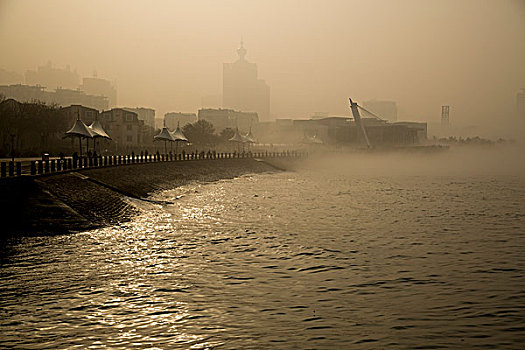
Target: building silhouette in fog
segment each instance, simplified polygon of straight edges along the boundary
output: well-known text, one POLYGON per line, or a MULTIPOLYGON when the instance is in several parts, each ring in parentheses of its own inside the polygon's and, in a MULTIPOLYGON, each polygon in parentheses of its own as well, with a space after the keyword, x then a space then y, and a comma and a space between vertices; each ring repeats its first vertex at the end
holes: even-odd
POLYGON ((38 85, 52 89, 60 88, 69 89, 74 89, 78 88, 80 79, 76 71, 71 71, 69 64, 65 69, 54 67, 50 61, 46 65, 38 66, 36 71, 30 70, 26 71, 25 76, 26 84, 31 85, 38 85))
POLYGON ((518 116, 524 119, 525 121, 525 88, 523 89, 522 89, 518 92, 516 97, 517 109, 518 116))
POLYGON ((233 129, 238 128, 241 130, 246 131, 258 124, 259 120, 258 116, 256 112, 242 112, 229 109, 200 109, 198 112, 198 120, 206 120, 214 126, 216 132, 218 133, 227 128, 233 129))
POLYGON ((117 106, 117 92, 115 87, 107 80, 99 78, 95 75, 92 77, 83 77, 83 83, 79 88, 87 94, 100 96, 104 96, 107 98, 108 102, 110 108, 117 106))
POLYGON ((7 98, 11 98, 21 102, 31 102, 38 101, 49 104, 56 104, 60 106, 81 105, 99 110, 103 110, 108 108, 108 99, 104 96, 89 95, 78 89, 70 89, 58 88, 53 91, 49 91, 41 86, 34 86, 17 84, 15 85, 0 85, 0 94, 4 95, 7 98))
POLYGON ((270 88, 264 80, 258 79, 257 64, 248 62, 245 58, 247 52, 241 40, 241 45, 237 52, 239 56, 238 60, 233 63, 224 63, 223 68, 223 108, 233 109, 245 112, 256 112, 262 120, 268 120, 270 115, 270 88))

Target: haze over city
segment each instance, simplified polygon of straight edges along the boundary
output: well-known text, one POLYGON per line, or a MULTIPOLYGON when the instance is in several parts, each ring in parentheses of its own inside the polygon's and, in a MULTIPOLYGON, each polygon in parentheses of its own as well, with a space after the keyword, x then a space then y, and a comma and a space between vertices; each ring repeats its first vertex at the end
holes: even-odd
POLYGON ((289 350, 294 349, 523 349, 525 342, 525 36, 525 0, 0 0, 0 323, 0 348, 45 349, 96 348, 289 350))
POLYGON ((21 74, 49 61, 59 67, 71 66, 82 76, 98 75, 115 83, 118 90, 118 105, 156 108, 158 118, 168 111, 194 112, 200 108, 202 97, 222 95, 222 63, 235 61, 241 38, 247 51, 246 59, 257 64, 259 76, 271 87, 271 118, 308 118, 318 111, 334 115, 349 115, 347 97, 357 100, 381 99, 397 101, 399 110, 397 119, 439 122, 441 105, 451 105, 451 121, 457 125, 477 125, 479 133, 492 136, 516 137, 512 123, 516 117, 516 93, 525 86, 525 1, 519 1, 289 1, 16 1, 2 0, 0 4, 0 68, 21 74))

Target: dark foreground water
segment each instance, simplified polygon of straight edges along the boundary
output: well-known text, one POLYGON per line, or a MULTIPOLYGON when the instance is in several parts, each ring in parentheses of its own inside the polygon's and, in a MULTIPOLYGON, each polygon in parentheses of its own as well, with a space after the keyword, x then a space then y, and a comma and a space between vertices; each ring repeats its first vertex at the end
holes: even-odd
POLYGON ((0 271, 0 348, 36 348, 136 348, 305 349, 408 349, 475 348, 522 349, 525 341, 525 232, 525 178, 521 173, 505 174, 435 171, 393 171, 390 166, 356 165, 328 171, 328 164, 319 161, 317 171, 312 165, 299 172, 257 175, 209 184, 196 184, 157 194, 156 198, 174 200, 175 204, 165 207, 136 203, 144 213, 124 226, 65 236, 21 239, 5 251, 0 271))

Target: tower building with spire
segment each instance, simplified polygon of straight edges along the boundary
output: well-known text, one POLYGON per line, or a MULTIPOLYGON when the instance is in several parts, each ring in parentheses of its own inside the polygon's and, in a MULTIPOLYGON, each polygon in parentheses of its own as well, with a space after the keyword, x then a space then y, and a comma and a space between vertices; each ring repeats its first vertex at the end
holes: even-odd
POLYGON ((223 107, 237 110, 245 112, 255 112, 259 115, 259 120, 264 121, 269 119, 270 113, 270 88, 265 81, 258 78, 257 65, 246 60, 247 50, 244 48, 242 40, 237 53, 239 57, 234 63, 224 63, 223 68, 223 107))

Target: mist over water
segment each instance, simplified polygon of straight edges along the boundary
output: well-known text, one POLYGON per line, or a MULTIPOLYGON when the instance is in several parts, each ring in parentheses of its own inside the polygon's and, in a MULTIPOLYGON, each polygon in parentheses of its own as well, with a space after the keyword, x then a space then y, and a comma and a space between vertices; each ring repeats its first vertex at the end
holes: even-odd
POLYGON ((510 148, 479 150, 487 156, 480 160, 478 151, 454 150, 440 154, 332 155, 314 156, 292 172, 256 175, 206 184, 198 183, 154 194, 154 198, 174 201, 174 205, 160 206, 136 202, 142 213, 125 225, 66 236, 21 239, 13 245, 0 267, 2 347, 62 348, 76 346, 119 346, 123 347, 284 349, 297 348, 351 348, 362 349, 499 348, 520 349, 525 340, 524 287, 525 178, 522 164, 510 148))
POLYGON ((523 147, 519 145, 503 145, 501 146, 482 146, 454 147, 446 151, 433 153, 412 151, 372 152, 365 151, 350 153, 314 152, 307 162, 303 163, 302 168, 314 169, 321 172, 340 173, 355 176, 386 176, 390 175, 409 176, 525 176, 525 161, 523 157, 523 147))

